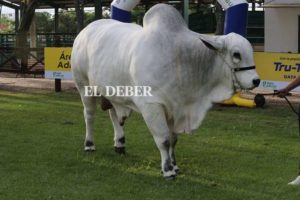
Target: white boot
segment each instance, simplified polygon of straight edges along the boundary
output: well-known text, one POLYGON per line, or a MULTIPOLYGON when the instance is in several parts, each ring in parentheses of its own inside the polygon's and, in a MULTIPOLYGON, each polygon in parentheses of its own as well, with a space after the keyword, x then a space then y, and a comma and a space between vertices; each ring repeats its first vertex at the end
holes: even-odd
POLYGON ((296 179, 289 183, 287 184, 292 185, 300 185, 300 174, 296 179))

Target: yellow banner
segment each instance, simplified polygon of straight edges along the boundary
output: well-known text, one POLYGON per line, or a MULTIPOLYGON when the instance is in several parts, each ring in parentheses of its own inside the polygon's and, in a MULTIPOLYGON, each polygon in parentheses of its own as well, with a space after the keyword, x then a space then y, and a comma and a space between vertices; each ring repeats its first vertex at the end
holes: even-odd
POLYGON ((45 71, 57 71, 70 72, 71 70, 71 63, 70 65, 71 54, 72 48, 56 48, 48 47, 50 48, 45 48, 44 54, 45 58, 45 71))
MULTIPOLYGON (((254 52, 254 58, 257 72, 261 80, 264 80, 261 85, 261 87, 270 88, 274 89, 282 87, 289 82, 295 79, 300 73, 300 54, 278 53, 254 52)), ((70 62, 72 49, 71 47, 63 48, 50 47, 45 49, 45 78, 51 78, 72 79, 71 68, 70 62)))
POLYGON ((256 67, 257 72, 260 77, 261 80, 278 81, 286 82, 290 82, 294 79, 299 75, 300 75, 300 54, 278 53, 256 52, 255 51, 254 56, 256 67))

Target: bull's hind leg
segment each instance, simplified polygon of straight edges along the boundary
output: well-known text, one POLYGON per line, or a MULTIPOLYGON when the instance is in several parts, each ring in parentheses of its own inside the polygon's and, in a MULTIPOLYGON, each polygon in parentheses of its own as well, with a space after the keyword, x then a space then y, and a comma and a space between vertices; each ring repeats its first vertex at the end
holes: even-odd
POLYGON ((125 138, 123 128, 124 123, 125 119, 121 122, 119 122, 116 112, 114 108, 113 108, 109 110, 111 120, 113 124, 114 130, 114 147, 116 152, 121 154, 125 154, 125 138))
POLYGON ((174 169, 177 174, 179 171, 179 169, 176 163, 175 152, 175 148, 177 141, 177 134, 175 133, 171 133, 170 138, 170 143, 169 154, 171 159, 171 163, 174 168, 174 169))
POLYGON ((86 127, 86 131, 85 144, 84 150, 87 151, 94 151, 95 149, 93 134, 94 114, 95 116, 96 108, 96 97, 88 97, 82 96, 82 100, 84 107, 84 115, 86 127))
POLYGON ((143 107, 142 114, 148 127, 154 138, 156 144, 160 152, 161 156, 161 167, 163 175, 167 180, 174 179, 176 175, 175 169, 174 168, 172 164, 172 160, 169 153, 171 145, 171 139, 168 126, 166 120, 164 110, 161 105, 153 104, 151 105, 147 105, 143 107))

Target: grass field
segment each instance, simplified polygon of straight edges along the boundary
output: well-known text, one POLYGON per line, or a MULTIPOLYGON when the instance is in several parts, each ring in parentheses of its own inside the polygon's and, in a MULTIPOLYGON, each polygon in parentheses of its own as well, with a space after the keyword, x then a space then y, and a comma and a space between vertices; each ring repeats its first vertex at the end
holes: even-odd
POLYGON ((173 181, 165 181, 160 174, 160 157, 153 140, 141 117, 134 113, 125 125, 127 152, 125 156, 117 155, 113 150, 113 134, 112 127, 107 112, 97 112, 97 120, 95 130, 95 142, 98 150, 92 154, 83 152, 84 128, 82 112, 82 106, 78 95, 70 93, 50 93, 46 92, 32 93, 20 93, 4 91, 0 91, 0 200, 61 200, 65 199, 112 200, 190 200, 224 200, 248 200, 252 199, 263 200, 295 200, 300 198, 300 187, 286 185, 297 176, 300 156, 300 138, 298 134, 298 128, 297 119, 287 106, 268 106, 263 109, 252 109, 229 107, 216 107, 209 112, 202 126, 194 135, 180 135, 177 147, 177 161, 182 173, 173 181))

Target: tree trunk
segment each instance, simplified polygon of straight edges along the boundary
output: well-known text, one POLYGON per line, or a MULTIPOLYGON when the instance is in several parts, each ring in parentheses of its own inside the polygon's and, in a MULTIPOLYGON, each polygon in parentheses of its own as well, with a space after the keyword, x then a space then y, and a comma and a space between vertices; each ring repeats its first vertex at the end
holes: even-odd
MULTIPOLYGON (((27 34, 30 28, 31 23, 35 13, 35 9, 38 7, 38 0, 26 0, 21 2, 21 18, 19 26, 17 30, 16 37, 16 47, 20 47, 23 48, 27 46, 27 34)), ((27 67, 28 57, 27 53, 21 50, 20 50, 16 52, 17 57, 21 59, 21 72, 25 72, 27 67)))

